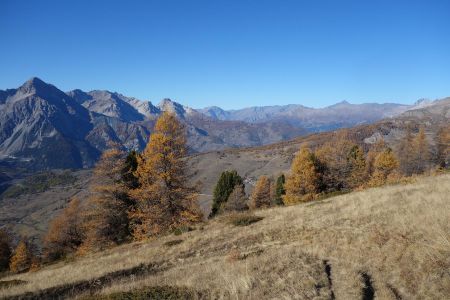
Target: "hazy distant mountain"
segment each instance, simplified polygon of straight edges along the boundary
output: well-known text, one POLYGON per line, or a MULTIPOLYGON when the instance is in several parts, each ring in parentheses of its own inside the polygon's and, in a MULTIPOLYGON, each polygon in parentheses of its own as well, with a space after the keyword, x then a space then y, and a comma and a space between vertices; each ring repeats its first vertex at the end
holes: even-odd
POLYGON ((450 97, 442 99, 433 101, 427 100, 420 100, 410 109, 398 116, 399 119, 419 119, 423 122, 429 124, 441 123, 444 124, 449 124, 450 120, 450 97))
POLYGON ((315 109, 296 104, 277 106, 250 107, 237 110, 224 110, 219 107, 210 107, 198 110, 213 119, 224 120, 236 120, 254 123, 261 123, 278 120, 282 120, 296 127, 303 128, 311 132, 315 132, 328 130, 345 127, 351 127, 358 124, 366 124, 375 122, 384 118, 395 116, 411 108, 413 106, 407 105, 389 103, 383 104, 372 103, 362 104, 351 104, 345 101, 323 108, 315 109))
POLYGON ((168 111, 174 113, 180 120, 186 124, 188 136, 188 142, 192 152, 199 152, 213 150, 220 150, 225 148, 240 147, 257 146, 275 142, 291 138, 306 133, 301 129, 295 128, 283 122, 269 122, 257 125, 238 121, 231 121, 213 120, 196 110, 173 101, 169 99, 163 99, 159 104, 154 105, 149 101, 142 101, 135 98, 131 98, 120 94, 107 91, 96 91, 84 92, 80 90, 76 90, 66 93, 71 96, 79 103, 90 111, 117 118, 123 121, 132 123, 141 124, 151 131, 155 120, 164 111, 168 111))

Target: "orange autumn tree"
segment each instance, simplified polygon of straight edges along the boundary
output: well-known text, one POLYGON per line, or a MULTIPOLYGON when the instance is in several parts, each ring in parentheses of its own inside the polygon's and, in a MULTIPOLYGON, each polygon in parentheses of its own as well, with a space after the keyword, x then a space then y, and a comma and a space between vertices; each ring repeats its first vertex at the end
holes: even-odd
POLYGON ((427 139, 424 126, 420 127, 419 131, 416 136, 413 136, 413 129, 411 124, 406 128, 406 132, 404 137, 400 143, 398 150, 399 168, 401 172, 405 175, 409 176, 415 174, 420 174, 424 172, 431 167, 431 148, 427 139))
POLYGON ((375 143, 371 145, 370 149, 367 154, 366 159, 365 167, 366 169, 366 175, 369 179, 370 181, 370 178, 373 174, 375 170, 375 161, 377 156, 387 148, 387 146, 383 138, 379 139, 375 142, 375 143))
POLYGON ((317 158, 321 163, 324 168, 323 175, 323 182, 326 186, 327 191, 332 192, 342 190, 347 190, 352 187, 350 181, 352 170, 352 166, 350 158, 351 151, 355 145, 349 138, 349 134, 347 130, 342 130, 333 134, 333 137, 321 147, 316 150, 315 154, 317 158))
POLYGON ((370 186, 379 186, 385 184, 389 179, 389 178, 394 176, 399 166, 398 160, 393 152, 390 148, 386 148, 386 149, 376 155, 373 166, 374 170, 369 183, 370 186))
POLYGON ((43 248, 43 258, 48 261, 53 261, 75 252, 82 243, 84 238, 84 233, 81 227, 81 212, 80 201, 75 198, 70 201, 68 206, 64 209, 60 215, 53 219, 49 226, 48 232, 44 239, 43 248))
POLYGON ((397 154, 398 152, 399 164, 399 169, 404 175, 408 176, 412 175, 415 171, 415 154, 414 141, 413 130, 412 125, 408 125, 405 130, 405 134, 399 144, 397 154))
POLYGON ((80 250, 82 252, 89 250, 99 250, 125 242, 130 235, 130 227, 128 214, 134 205, 134 203, 129 194, 129 190, 127 185, 123 179, 123 171, 126 160, 126 153, 121 150, 118 145, 113 145, 113 147, 103 153, 95 168, 90 187, 91 195, 86 203, 85 208, 83 227, 86 233, 86 238, 80 250))
POLYGON ((312 152, 309 149, 304 147, 298 153, 295 157, 291 166, 291 173, 287 178, 285 186, 286 193, 283 197, 283 202, 287 205, 311 200, 315 198, 320 191, 321 187, 321 177, 319 163, 312 152))
POLYGON ((351 150, 348 159, 350 167, 350 175, 348 181, 348 186, 353 189, 361 187, 367 180, 366 163, 363 150, 360 146, 354 145, 351 150))
POLYGON ((440 168, 445 168, 449 167, 450 157, 450 125, 446 125, 439 128, 435 138, 436 150, 436 161, 440 168))
POLYGON ((27 271, 30 269, 34 260, 34 256, 32 252, 31 246, 25 241, 27 240, 21 240, 17 246, 12 257, 11 256, 10 264, 10 268, 11 272, 16 273, 27 271))
POLYGON ((268 177, 263 175, 264 176, 260 176, 257 182, 250 198, 249 208, 253 209, 265 207, 270 207, 272 198, 271 195, 271 183, 268 177))
POLYGON ((429 144, 426 135, 424 126, 420 127, 420 128, 418 133, 414 140, 413 146, 414 156, 415 173, 420 174, 426 171, 430 167, 431 153, 429 144))
POLYGON ((202 215, 197 203, 197 193, 195 189, 187 184, 189 180, 185 158, 187 154, 185 128, 172 113, 165 112, 158 119, 153 132, 145 149, 138 158, 138 166, 135 174, 139 182, 139 187, 135 189, 131 193, 136 202, 136 207, 130 214, 132 221, 133 235, 135 239, 140 240, 178 227, 182 225, 201 220, 202 215))

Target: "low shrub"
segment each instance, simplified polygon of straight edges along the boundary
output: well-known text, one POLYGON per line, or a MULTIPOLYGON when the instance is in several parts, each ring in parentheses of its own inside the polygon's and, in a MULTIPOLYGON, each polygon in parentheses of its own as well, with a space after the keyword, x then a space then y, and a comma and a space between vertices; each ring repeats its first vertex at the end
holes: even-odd
POLYGON ((183 242, 183 240, 179 239, 177 240, 172 240, 165 243, 163 244, 166 246, 171 247, 179 244, 183 242))
POLYGON ((14 279, 15 280, 12 280, 0 281, 0 289, 4 289, 11 288, 11 287, 23 284, 27 283, 26 282, 26 281, 14 279))
POLYGON ((201 293, 199 293, 188 288, 183 287, 165 286, 154 286, 152 287, 147 287, 143 289, 126 292, 119 292, 107 295, 96 295, 83 298, 83 300, 119 300, 127 299, 131 300, 146 299, 159 299, 163 300, 180 299, 196 299, 201 297, 201 293))
POLYGON ((236 226, 247 226, 257 222, 263 219, 263 218, 247 212, 248 213, 236 213, 229 216, 229 222, 232 224, 236 226))
POLYGON ((189 232, 194 230, 195 229, 189 226, 182 226, 177 228, 176 228, 171 232, 175 235, 180 235, 184 233, 189 232))

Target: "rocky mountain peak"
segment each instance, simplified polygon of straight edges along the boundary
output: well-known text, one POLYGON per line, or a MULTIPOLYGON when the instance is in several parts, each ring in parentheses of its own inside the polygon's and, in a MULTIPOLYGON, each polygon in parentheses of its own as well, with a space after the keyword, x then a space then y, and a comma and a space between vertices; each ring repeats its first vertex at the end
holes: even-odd
POLYGON ((45 102, 60 108, 61 109, 69 109, 72 113, 86 115, 87 111, 83 111, 82 107, 69 95, 60 90, 52 84, 49 84, 40 79, 35 76, 27 81, 17 89, 10 90, 10 93, 14 92, 13 101, 21 101, 21 99, 26 99, 31 96, 37 97, 45 102))
POLYGON ((33 77, 27 81, 21 86, 20 85, 19 90, 23 93, 29 94, 38 93, 44 93, 49 91, 49 89, 56 88, 51 85, 46 83, 37 77, 33 77))
POLYGON ((330 108, 339 108, 346 107, 352 105, 352 104, 345 100, 343 100, 335 104, 328 106, 330 108))
POLYGON ((414 103, 413 108, 415 109, 419 108, 423 108, 432 104, 433 102, 434 101, 426 98, 422 98, 420 99, 419 99, 415 102, 414 103))
POLYGON ((23 84, 22 87, 29 86, 43 86, 47 85, 44 81, 37 77, 32 77, 23 84))
POLYGON ((68 95, 73 98, 79 103, 81 104, 86 101, 92 99, 92 97, 87 93, 79 89, 75 89, 66 93, 68 95))
POLYGON ((186 110, 184 106, 168 98, 164 98, 158 105, 159 109, 162 111, 173 113, 180 117, 184 118, 185 114, 186 114, 186 110))

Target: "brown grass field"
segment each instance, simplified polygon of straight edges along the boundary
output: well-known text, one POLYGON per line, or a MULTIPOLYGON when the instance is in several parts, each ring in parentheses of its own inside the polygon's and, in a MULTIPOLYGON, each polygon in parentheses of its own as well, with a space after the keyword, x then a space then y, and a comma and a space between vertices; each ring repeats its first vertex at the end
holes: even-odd
POLYGON ((343 299, 448 299, 450 292, 450 173, 441 176, 419 178, 412 184, 381 187, 298 205, 256 211, 254 220, 249 214, 221 217, 198 226, 191 231, 178 235, 168 235, 152 241, 124 245, 107 251, 55 264, 34 272, 0 278, 0 298, 44 298, 137 299, 146 297, 173 299, 343 299))

